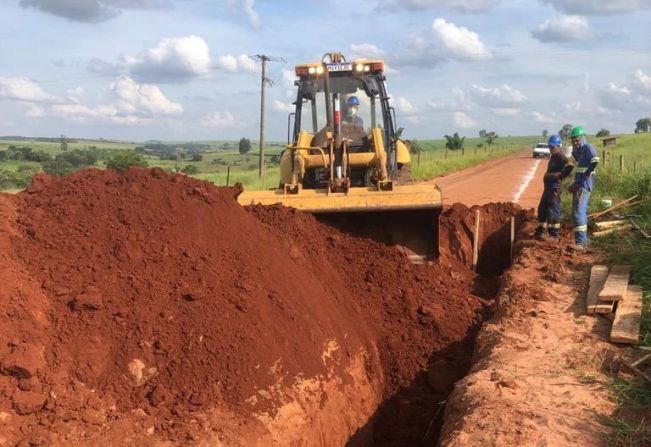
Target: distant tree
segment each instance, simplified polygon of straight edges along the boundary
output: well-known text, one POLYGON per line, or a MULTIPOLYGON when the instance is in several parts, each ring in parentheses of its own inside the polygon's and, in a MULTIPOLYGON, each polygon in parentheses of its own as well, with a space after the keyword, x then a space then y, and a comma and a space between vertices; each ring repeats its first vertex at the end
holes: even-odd
POLYGON ((456 131, 452 136, 448 135, 444 135, 444 136, 446 140, 446 148, 451 150, 455 150, 462 149, 464 145, 465 139, 465 137, 460 137, 458 133, 456 131))
POLYGON ((565 139, 569 138, 571 131, 574 126, 571 124, 566 124, 558 131, 559 136, 563 139, 565 139))
POLYGON ((610 131, 606 129, 602 128, 596 133, 596 137, 601 138, 601 137, 605 137, 610 135, 610 131))
POLYGON ((199 162, 203 160, 203 156, 201 154, 195 153, 193 155, 192 153, 191 161, 195 162, 199 162))
POLYGON ((187 175, 194 175, 199 173, 199 169, 197 166, 193 165, 187 165, 180 171, 187 175))
POLYGON ((648 118, 643 118, 638 120, 636 123, 635 133, 646 133, 651 132, 651 118, 646 117, 648 118))
POLYGON ((489 149, 492 145, 492 144, 499 136, 496 132, 490 131, 492 132, 487 132, 485 135, 486 142, 488 143, 489 147, 489 149))
POLYGON ((53 160, 49 161, 42 164, 43 170, 47 173, 51 175, 62 176, 73 172, 78 169, 70 163, 58 157, 53 160))
POLYGON ((487 130, 483 129, 479 131, 479 137, 482 139, 486 138, 486 131, 487 130))
POLYGON ((418 140, 414 139, 412 140, 407 140, 406 142, 408 147, 411 153, 417 154, 423 151, 421 143, 418 140))
POLYGON ((542 131, 542 135, 543 139, 547 139, 548 135, 548 131, 549 130, 545 129, 542 131))
POLYGON ((251 143, 249 139, 242 137, 239 141, 239 153, 241 154, 245 154, 249 152, 251 148, 251 143))
POLYGON ((147 167, 148 165, 147 161, 139 154, 134 151, 130 150, 125 150, 111 157, 106 163, 106 167, 121 173, 125 171, 131 167, 147 167))

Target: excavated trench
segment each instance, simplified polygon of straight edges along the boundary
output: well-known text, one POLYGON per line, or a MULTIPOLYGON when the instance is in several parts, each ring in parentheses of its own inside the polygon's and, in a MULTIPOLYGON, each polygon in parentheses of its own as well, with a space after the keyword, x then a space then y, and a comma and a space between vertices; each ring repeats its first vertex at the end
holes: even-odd
POLYGON ((241 208, 234 198, 239 191, 156 170, 131 169, 121 176, 110 171, 88 170, 60 178, 37 175, 28 191, 14 196, 0 194, 0 285, 0 333, 13 335, 0 345, 0 436, 8 445, 91 446, 129 445, 366 446, 433 445, 438 437, 445 402, 454 382, 466 374, 472 355, 474 338, 499 287, 499 275, 510 263, 510 218, 515 215, 518 228, 527 216, 511 203, 481 206, 478 273, 471 271, 474 212, 457 203, 439 215, 392 218, 384 229, 378 216, 364 216, 376 225, 323 223, 310 216, 280 206, 241 208), (428 245, 413 244, 413 232, 395 233, 406 224, 428 225, 440 219, 440 231, 429 233, 428 245), (431 262, 411 263, 407 255, 422 253, 439 253, 431 262))
MULTIPOLYGON (((527 217, 518 206, 508 203, 486 205, 470 209, 460 204, 454 204, 440 216, 420 211, 413 220, 394 214, 387 227, 378 224, 372 213, 363 217, 366 225, 357 227, 339 218, 326 218, 327 223, 361 237, 372 237, 383 243, 400 245, 401 240, 414 240, 395 238, 396 222, 424 225, 439 221, 438 231, 430 232, 419 230, 421 235, 429 233, 428 248, 430 257, 433 253, 439 262, 452 264, 454 269, 467 272, 473 265, 473 246, 476 212, 480 214, 477 267, 474 277, 472 294, 489 304, 498 295, 502 273, 511 266, 512 247, 516 237, 527 217)), ((364 426, 357 430, 346 443, 346 447, 367 447, 432 446, 437 445, 443 421, 445 403, 456 381, 464 377, 470 368, 476 336, 484 320, 490 311, 488 307, 482 311, 480 318, 467 328, 467 333, 463 340, 451 343, 429 354, 425 368, 419 371, 409 383, 405 383, 383 401, 364 426)), ((413 253, 415 245, 406 248, 408 253, 413 253)))

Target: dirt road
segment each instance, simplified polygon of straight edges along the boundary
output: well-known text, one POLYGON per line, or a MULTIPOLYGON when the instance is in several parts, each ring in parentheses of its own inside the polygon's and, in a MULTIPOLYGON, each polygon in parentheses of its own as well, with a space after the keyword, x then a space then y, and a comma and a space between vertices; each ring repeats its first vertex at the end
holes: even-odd
POLYGON ((515 202, 526 208, 537 207, 543 187, 542 178, 547 166, 547 159, 532 159, 530 148, 508 157, 495 160, 433 180, 442 189, 444 204, 450 204, 460 202, 468 206, 485 204, 491 202, 515 202))

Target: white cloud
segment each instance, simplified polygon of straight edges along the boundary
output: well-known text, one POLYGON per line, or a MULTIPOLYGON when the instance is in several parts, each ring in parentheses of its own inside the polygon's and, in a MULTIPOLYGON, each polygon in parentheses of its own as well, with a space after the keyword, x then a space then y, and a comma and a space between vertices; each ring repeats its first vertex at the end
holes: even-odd
POLYGON ((582 109, 582 103, 579 101, 575 102, 569 102, 564 105, 564 108, 566 112, 571 113, 577 113, 581 111, 582 109))
POLYGON ((491 108, 492 113, 500 117, 513 117, 519 115, 522 111, 518 108, 512 108, 506 107, 508 108, 491 108))
POLYGON ((179 115, 183 113, 183 107, 178 103, 168 100, 157 85, 149 84, 139 84, 132 79, 126 76, 119 76, 113 84, 109 87, 116 95, 119 99, 118 108, 122 111, 129 114, 140 113, 155 115, 179 115))
POLYGON ((642 90, 647 92, 651 92, 651 76, 644 73, 641 69, 636 69, 634 76, 634 84, 642 90))
POLYGON ((226 0, 231 9, 235 11, 241 11, 247 16, 250 26, 255 29, 259 29, 261 25, 261 18, 259 14, 255 9, 255 0, 226 0))
POLYGON ((465 12, 483 12, 493 9, 501 0, 378 0, 377 8, 380 10, 395 11, 403 9, 420 11, 418 10, 439 9, 444 8, 458 10, 465 12))
POLYGON ((596 15, 603 15, 625 13, 629 13, 649 7, 649 0, 541 0, 542 3, 551 5, 554 8, 567 14, 596 15))
POLYGON ((154 47, 149 49, 139 56, 133 57, 128 56, 124 58, 125 65, 130 68, 133 74, 142 79, 160 81, 178 81, 207 75, 210 71, 211 65, 210 50, 204 39, 195 35, 163 39, 154 47))
POLYGON ((401 96, 394 96, 393 100, 397 110, 406 115, 412 115, 418 112, 418 108, 405 98, 401 96))
POLYGON ((475 127, 477 125, 475 121, 465 113, 460 111, 455 111, 457 112, 453 112, 453 119, 454 125, 462 129, 467 129, 475 127))
POLYGON ((551 19, 548 19, 531 31, 532 37, 542 42, 562 42, 587 40, 591 35, 588 23, 585 17, 574 15, 565 15, 551 19))
POLYGON ((439 46, 446 55, 453 58, 474 60, 483 59, 490 57, 490 53, 480 39, 478 34, 464 27, 458 26, 441 18, 437 18, 433 21, 432 28, 434 36, 439 46))
POLYGON ((278 100, 274 100, 273 105, 273 109, 276 111, 285 113, 289 113, 294 112, 295 109, 293 105, 289 103, 278 100))
POLYGON ((483 106, 501 108, 526 103, 528 98, 520 91, 506 84, 493 88, 488 88, 474 84, 471 85, 470 94, 476 102, 483 106))
POLYGON ((238 124, 238 123, 234 116, 231 112, 227 111, 217 111, 203 117, 200 122, 202 126, 206 127, 215 128, 223 128, 232 127, 238 124))
POLYGON ((40 106, 32 103, 28 103, 28 108, 26 112, 25 111, 25 116, 29 118, 39 118, 45 116, 45 110, 40 106))
POLYGON ((255 71, 256 67, 254 60, 246 55, 243 54, 238 56, 234 56, 230 54, 226 54, 228 55, 220 56, 218 59, 217 65, 222 68, 230 72, 247 72, 251 73, 255 71))
POLYGON ((351 53, 350 58, 355 59, 365 58, 370 59, 382 58, 385 56, 385 52, 375 45, 368 43, 361 43, 359 44, 351 44, 350 49, 351 53))
POLYGON ((539 123, 550 124, 554 122, 555 120, 551 117, 543 114, 537 111, 531 111, 530 115, 534 121, 539 123))
POLYGON ((22 101, 39 102, 46 102, 53 101, 56 99, 44 91, 38 83, 26 77, 0 77, 0 98, 22 101))

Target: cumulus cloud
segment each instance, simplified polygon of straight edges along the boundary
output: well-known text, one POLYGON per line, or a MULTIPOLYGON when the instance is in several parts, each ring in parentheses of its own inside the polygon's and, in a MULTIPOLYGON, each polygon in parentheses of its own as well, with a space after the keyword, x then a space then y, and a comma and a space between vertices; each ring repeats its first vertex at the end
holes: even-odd
POLYGON ((237 121, 232 113, 228 111, 217 111, 203 117, 200 122, 202 126, 206 127, 215 128, 223 128, 232 127, 237 124, 237 121))
POLYGON ((276 111, 286 113, 290 113, 294 112, 295 109, 293 105, 289 103, 278 100, 274 100, 273 105, 273 109, 276 111))
POLYGON ((37 82, 25 77, 0 77, 0 98, 20 101, 39 102, 50 102, 56 100, 53 96, 45 92, 37 82))
POLYGON ((350 54, 351 59, 367 58, 371 59, 376 58, 382 58, 385 56, 385 52, 374 44, 366 43, 362 43, 358 44, 351 44, 350 46, 351 56, 350 54))
POLYGON ((476 127, 477 123, 470 117, 464 112, 460 111, 455 111, 457 112, 453 112, 453 121, 455 126, 463 129, 467 129, 471 128, 476 127))
MULTIPOLYGON (((158 86, 150 84, 140 84, 127 76, 120 76, 110 85, 108 90, 112 96, 111 100, 104 104, 90 105, 82 104, 78 99, 65 103, 54 104, 51 108, 49 113, 55 116, 71 119, 77 121, 103 121, 126 125, 140 125, 152 122, 155 117, 173 117, 181 115, 183 111, 181 104, 169 100, 163 93, 158 86)), ((80 95, 83 91, 75 89, 71 92, 80 95)))
POLYGON ((432 24, 432 28, 434 35, 444 52, 452 58, 469 59, 482 59, 490 57, 490 53, 480 39, 478 34, 464 27, 458 26, 441 18, 436 18, 432 24))
POLYGON ((588 23, 585 17, 569 15, 565 15, 551 19, 548 19, 531 31, 532 37, 542 42, 562 42, 586 40, 590 37, 590 31, 588 23))
POLYGON ((555 120, 551 117, 543 114, 537 111, 532 111, 530 114, 531 118, 536 122, 540 123, 549 124, 553 123, 555 120))
POLYGON ((227 0, 227 3, 231 9, 235 11, 239 11, 243 12, 246 16, 252 28, 259 29, 261 25, 261 18, 259 14, 255 8, 255 0, 227 0))
POLYGON ((480 38, 478 34, 465 27, 456 25, 441 18, 435 18, 430 29, 411 38, 408 43, 406 53, 396 56, 396 61, 403 64, 430 67, 440 64, 449 60, 470 61, 489 59, 492 55, 480 38))
POLYGON ((522 111, 518 108, 507 107, 503 108, 491 108, 492 113, 500 117, 513 117, 519 115, 522 111))
POLYGON ((651 92, 651 76, 644 73, 641 69, 637 69, 634 75, 634 84, 643 91, 647 92, 651 92))
POLYGON ((206 76, 210 71, 211 65, 210 50, 204 39, 195 35, 162 39, 156 46, 135 57, 128 56, 124 58, 124 65, 129 68, 135 77, 144 80, 151 80, 161 82, 183 81, 195 77, 206 76))
POLYGON ((393 101, 397 110, 406 115, 412 115, 418 112, 418 108, 405 98, 401 96, 393 96, 393 101))
POLYGON ((228 55, 220 56, 218 59, 217 65, 222 68, 230 72, 247 72, 251 73, 255 71, 256 66, 254 60, 248 56, 243 54, 238 56, 228 55))
POLYGON ((507 84, 504 84, 498 87, 492 88, 487 88, 476 84, 471 85, 470 93, 473 99, 479 104, 483 106, 497 108, 507 108, 527 102, 527 98, 523 93, 507 84))
POLYGON ((105 21, 115 17, 120 14, 122 9, 168 8, 172 5, 174 0, 20 0, 20 5, 24 8, 32 8, 73 21, 81 22, 94 23, 105 21))
POLYGON ((181 104, 171 101, 164 95, 158 86, 151 84, 139 84, 132 79, 126 76, 120 76, 115 82, 111 84, 110 89, 114 92, 118 99, 118 108, 122 111, 129 114, 166 115, 180 115, 183 111, 181 104))
POLYGON ((556 9, 567 14, 594 15, 604 15, 625 13, 629 13, 638 10, 648 8, 650 4, 649 0, 540 0, 542 3, 550 5, 556 9))
POLYGON ((431 9, 439 9, 444 8, 457 10, 465 12, 484 12, 493 9, 501 0, 378 0, 377 5, 377 10, 392 11, 404 10, 419 11, 431 9))

